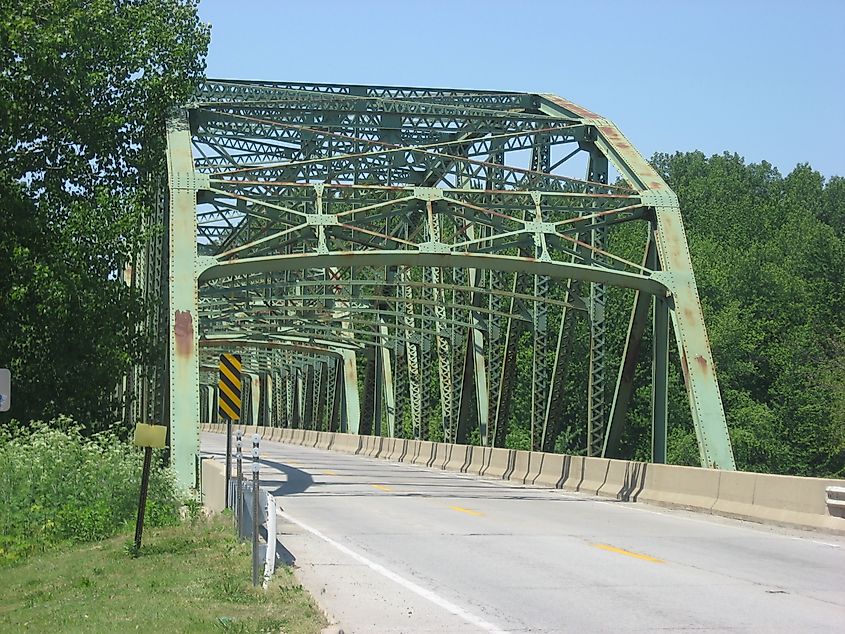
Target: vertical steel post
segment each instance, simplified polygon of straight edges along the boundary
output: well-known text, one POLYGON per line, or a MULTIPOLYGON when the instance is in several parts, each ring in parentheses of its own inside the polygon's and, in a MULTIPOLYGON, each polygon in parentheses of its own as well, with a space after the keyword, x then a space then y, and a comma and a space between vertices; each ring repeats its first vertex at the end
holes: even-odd
POLYGON ((256 371, 250 375, 250 396, 251 418, 251 422, 252 426, 258 426, 262 423, 259 418, 260 412, 261 384, 259 373, 256 371))
POLYGON ((382 435, 383 402, 384 400, 384 360, 381 353, 382 345, 376 345, 373 350, 373 355, 370 362, 373 364, 374 374, 374 379, 372 387, 373 391, 372 396, 372 420, 371 435, 378 436, 382 435))
POLYGON ((184 489, 196 487, 200 421, 198 342, 198 293, 196 271, 197 251, 196 191, 203 185, 203 177, 195 173, 188 117, 186 111, 179 111, 178 115, 168 121, 166 135, 169 191, 169 312, 169 358, 170 380, 169 396, 170 414, 170 439, 172 462, 179 485, 184 489))
POLYGON ((376 354, 381 356, 381 369, 383 381, 384 406, 386 415, 387 431, 388 437, 394 437, 396 432, 396 403, 394 386, 393 369, 390 345, 388 341, 388 329, 382 318, 380 320, 379 327, 380 341, 380 345, 377 350, 376 354))
POLYGON ((272 427, 276 426, 275 400, 274 385, 275 383, 272 371, 265 374, 265 408, 266 414, 265 425, 272 427))
POLYGON ((669 318, 669 308, 668 303, 664 298, 655 297, 653 303, 653 354, 652 377, 652 462, 666 464, 667 437, 668 391, 669 318))
POLYGON ((354 351, 346 349, 341 350, 342 364, 343 404, 344 406, 342 419, 343 427, 341 431, 352 434, 358 434, 360 422, 360 400, 357 381, 357 359, 354 351))
MULTIPOLYGON (((413 291, 411 286, 407 284, 401 284, 401 298, 405 300, 403 304, 403 323, 406 328, 405 332, 406 350, 406 360, 410 401, 412 435, 413 439, 420 439, 422 435, 423 408, 422 403, 422 381, 419 336, 415 331, 416 321, 413 303, 413 291)), ((410 271, 408 267, 401 267, 399 271, 399 279, 403 282, 411 282, 410 271)))
POLYGON ((337 430, 337 421, 339 409, 338 399, 339 399, 338 381, 341 375, 338 372, 338 360, 333 357, 328 360, 328 370, 326 402, 327 402, 327 431, 334 432, 337 430))
MULTIPOLYGON (((607 288, 605 284, 591 283, 590 306, 590 358, 588 394, 587 456, 600 456, 603 449, 608 421, 606 413, 606 321, 605 312, 607 297, 607 288)), ((608 179, 608 160, 593 144, 589 144, 590 157, 588 165, 587 180, 593 183, 606 184, 608 179)), ((605 257, 600 253, 606 249, 607 235, 607 227, 601 224, 596 224, 591 232, 592 259, 600 265, 605 261, 605 257)))

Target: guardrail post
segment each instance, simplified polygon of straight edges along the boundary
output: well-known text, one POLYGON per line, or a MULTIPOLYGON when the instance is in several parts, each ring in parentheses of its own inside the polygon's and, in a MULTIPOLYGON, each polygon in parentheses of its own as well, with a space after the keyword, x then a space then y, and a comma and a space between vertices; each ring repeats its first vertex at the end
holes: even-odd
POLYGON ((235 521, 238 537, 242 537, 242 530, 243 492, 242 449, 242 440, 243 432, 239 428, 236 433, 237 434, 236 443, 236 467, 237 471, 236 492, 236 498, 235 502, 236 506, 235 517, 235 521))
POLYGON ((226 471, 225 476, 225 508, 231 508, 232 504, 230 488, 231 473, 232 435, 232 419, 227 418, 226 423, 226 452, 225 467, 226 471))
POLYGON ((259 586, 259 520, 258 516, 259 510, 259 448, 260 436, 256 432, 252 439, 253 446, 252 447, 252 578, 253 586, 259 586))

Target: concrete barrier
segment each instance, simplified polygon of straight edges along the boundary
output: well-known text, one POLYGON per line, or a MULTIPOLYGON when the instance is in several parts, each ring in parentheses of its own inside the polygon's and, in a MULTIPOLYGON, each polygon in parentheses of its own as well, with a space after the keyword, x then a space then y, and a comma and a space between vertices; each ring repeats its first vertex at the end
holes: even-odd
POLYGON ((348 434, 338 433, 335 436, 334 446, 333 450, 342 453, 354 453, 353 445, 352 444, 355 439, 357 447, 357 439, 348 434))
POLYGON ((445 450, 446 460, 443 465, 443 469, 456 472, 466 471, 471 462, 473 446, 465 445, 444 445, 447 449, 445 450))
POLYGON ((720 471, 693 467, 650 464, 646 470, 644 488, 638 499, 642 501, 656 504, 710 512, 717 499, 719 488, 720 471))
MULTIPOLYGON (((481 463, 478 474, 487 477, 507 479, 514 470, 516 455, 514 450, 499 448, 485 448, 481 450, 481 463)), ((471 468, 476 464, 474 459, 471 468)))
POLYGON ((571 456, 560 454, 539 453, 540 457, 539 472, 537 476, 531 483, 535 485, 557 488, 562 488, 565 481, 568 476, 568 471, 571 461, 571 456))
POLYGON ((738 517, 748 517, 753 511, 757 479, 759 474, 751 472, 725 472, 720 474, 718 491, 716 499, 711 508, 712 512, 727 516, 738 517))
POLYGON ((582 457, 582 465, 581 476, 576 491, 598 496, 599 491, 606 482, 609 466, 609 459, 590 457, 582 457))
MULTIPOLYGON (((359 454, 389 460, 580 492, 631 502, 644 502, 711 513, 753 521, 827 530, 845 534, 845 481, 754 473, 721 471, 690 467, 473 446, 285 428, 257 428, 250 426, 244 430, 245 446, 254 432, 274 441, 323 448, 344 453, 359 454), (826 492, 829 488, 835 492, 832 497, 826 492)), ((210 483, 215 480, 218 467, 222 478, 222 466, 204 459, 202 477, 210 483)), ((204 482, 203 494, 213 500, 222 499, 222 484, 219 492, 204 482)), ((225 434, 225 424, 203 425, 204 430, 225 434)), ((222 502, 212 502, 212 506, 222 508, 222 502)))
POLYGON ((433 461, 435 450, 435 443, 428 441, 414 441, 417 449, 411 461, 414 464, 424 466, 430 466, 433 461))
POLYGON ((753 502, 753 519, 783 524, 807 526, 845 531, 845 519, 831 514, 827 504, 825 489, 832 486, 842 486, 843 481, 768 474, 757 474, 753 502))
POLYGON ((531 452, 523 450, 513 450, 515 455, 513 462, 513 468, 506 475, 505 479, 521 483, 525 483, 530 467, 531 452))
POLYGON ((201 461, 200 485, 203 505, 211 514, 221 512, 225 507, 225 466, 223 462, 217 462, 210 458, 203 458, 201 461))
POLYGON ((371 436, 371 441, 367 449, 367 456, 370 457, 376 458, 380 452, 383 444, 383 438, 380 436, 371 436))
POLYGON ((405 439, 401 439, 396 445, 390 459, 397 462, 405 462, 410 450, 412 441, 405 439))
POLYGON ((647 471, 646 463, 609 459, 607 467, 605 481, 598 491, 598 495, 622 501, 637 501, 645 486, 645 475, 647 471))
POLYGON ((385 440, 385 444, 382 452, 379 457, 385 460, 393 460, 392 456, 396 454, 397 450, 397 446, 402 440, 394 437, 386 437, 385 440))
POLYGON ((533 485, 539 476, 544 462, 547 455, 554 455, 552 454, 547 454, 543 452, 536 452, 532 451, 529 455, 529 462, 526 475, 523 480, 523 483, 533 485))
POLYGON ((439 470, 445 470, 445 466, 448 461, 451 454, 458 445, 454 445, 446 443, 435 443, 434 452, 434 457, 431 466, 439 470))

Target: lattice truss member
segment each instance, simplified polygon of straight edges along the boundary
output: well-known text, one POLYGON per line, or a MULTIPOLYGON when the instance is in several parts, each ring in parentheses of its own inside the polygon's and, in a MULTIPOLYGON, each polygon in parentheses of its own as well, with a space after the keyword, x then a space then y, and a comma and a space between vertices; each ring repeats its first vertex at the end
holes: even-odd
POLYGON ((168 302, 164 332, 169 345, 164 390, 176 468, 186 485, 194 480, 199 423, 215 420, 216 359, 221 352, 240 352, 244 363, 243 423, 411 437, 502 446, 518 404, 533 448, 550 450, 565 430, 587 455, 613 455, 625 423, 639 362, 651 361, 653 461, 665 461, 669 338, 671 322, 703 465, 732 470, 734 461, 677 197, 609 120, 554 95, 462 90, 209 80, 168 125, 168 191, 164 202, 166 275, 147 276, 168 302), (570 368, 587 372, 587 395, 566 393, 575 382, 570 368), (628 325, 624 339, 610 343, 607 325, 615 317, 628 325))

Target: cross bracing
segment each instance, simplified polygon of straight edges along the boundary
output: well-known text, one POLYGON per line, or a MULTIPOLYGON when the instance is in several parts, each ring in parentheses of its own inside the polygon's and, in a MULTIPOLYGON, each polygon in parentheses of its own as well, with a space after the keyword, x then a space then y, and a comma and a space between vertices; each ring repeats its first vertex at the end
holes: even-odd
POLYGON ((169 343, 167 366, 137 372, 154 378, 138 384, 139 400, 159 401, 170 422, 174 464, 186 484, 193 476, 199 421, 215 418, 216 357, 224 351, 242 354, 245 374, 244 422, 388 435, 399 434, 450 442, 504 443, 515 414, 514 394, 525 394, 531 447, 550 450, 570 419, 569 371, 587 364, 583 453, 611 456, 623 430, 646 327, 651 320, 654 461, 665 461, 668 325, 671 320, 704 466, 732 469, 734 462, 677 198, 610 121, 553 95, 484 91, 265 82, 208 81, 168 125, 168 188, 159 213, 166 228, 146 249, 145 295, 169 300, 158 326, 169 343), (627 336, 616 344, 608 338, 607 320, 619 317, 617 297, 630 303, 627 336), (579 332, 588 339, 587 361, 574 355, 579 332))

